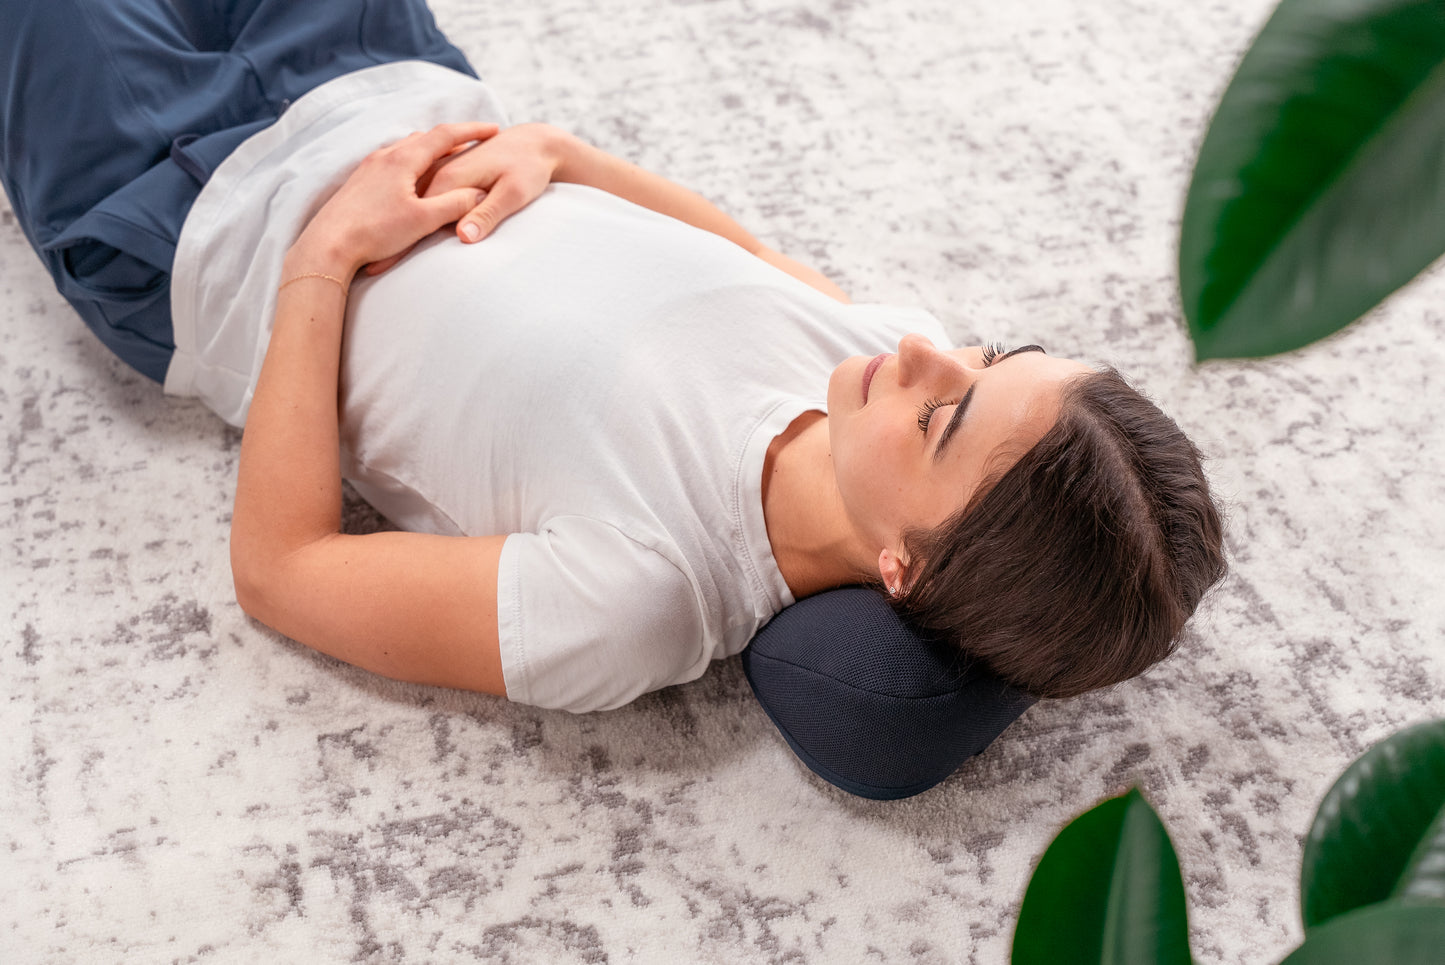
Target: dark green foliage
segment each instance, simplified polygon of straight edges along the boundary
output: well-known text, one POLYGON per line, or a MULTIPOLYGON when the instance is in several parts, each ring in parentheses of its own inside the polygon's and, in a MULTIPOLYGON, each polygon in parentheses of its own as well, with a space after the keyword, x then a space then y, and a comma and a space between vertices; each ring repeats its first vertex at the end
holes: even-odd
POLYGON ((1339 916, 1309 933, 1305 943, 1285 959, 1281 965, 1439 965, 1445 955, 1445 908, 1437 905, 1414 905, 1401 902, 1387 902, 1339 916))
POLYGON ((1445 719, 1408 728, 1375 745, 1346 769, 1323 799, 1305 845, 1301 875, 1301 908, 1305 929, 1311 930, 1340 914, 1393 897, 1445 903, 1445 719))
POLYGON ((1014 965, 1069 965, 1082 962, 1094 965, 1186 965, 1190 962, 1185 896, 1177 858, 1160 819, 1136 789, 1104 802, 1066 826, 1040 860, 1026 893, 1014 939, 1012 959, 1014 965))
POLYGON ((1220 104, 1199 153, 1184 212, 1179 266, 1182 301, 1198 358, 1261 356, 1293 349, 1333 333, 1363 314, 1445 252, 1445 4, 1434 0, 1283 0, 1241 63, 1220 104))

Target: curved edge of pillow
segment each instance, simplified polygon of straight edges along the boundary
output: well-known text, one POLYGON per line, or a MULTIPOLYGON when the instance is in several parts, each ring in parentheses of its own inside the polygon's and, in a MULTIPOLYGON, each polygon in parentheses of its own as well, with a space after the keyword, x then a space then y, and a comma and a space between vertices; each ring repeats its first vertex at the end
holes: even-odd
MULTIPOLYGON (((773 713, 753 682, 751 676, 747 674, 750 687, 763 710, 794 753, 808 768, 825 781, 851 794, 873 800, 896 800, 914 796, 939 784, 957 770, 956 766, 946 772, 906 786, 880 786, 860 782, 843 776, 820 763, 797 741, 789 730, 773 713)), ((744 662, 750 659, 749 652, 745 650, 743 654, 744 662)))

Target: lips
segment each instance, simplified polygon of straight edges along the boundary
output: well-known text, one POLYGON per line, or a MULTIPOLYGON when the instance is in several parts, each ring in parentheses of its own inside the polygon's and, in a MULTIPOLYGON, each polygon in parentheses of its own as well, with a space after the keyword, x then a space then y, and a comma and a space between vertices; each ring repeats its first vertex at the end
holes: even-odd
POLYGON ((867 403, 870 384, 878 369, 892 355, 885 353, 877 356, 868 363, 862 375, 862 396, 863 404, 867 403))

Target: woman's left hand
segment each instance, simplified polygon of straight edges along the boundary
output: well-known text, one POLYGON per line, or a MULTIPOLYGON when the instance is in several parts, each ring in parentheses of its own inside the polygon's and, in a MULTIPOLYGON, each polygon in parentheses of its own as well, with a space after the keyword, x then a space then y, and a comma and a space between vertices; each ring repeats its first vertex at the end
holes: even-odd
POLYGON ((470 185, 423 198, 417 186, 437 162, 469 143, 487 140, 498 133, 498 125, 487 123, 442 124, 425 132, 416 132, 367 156, 345 182, 309 222, 288 255, 290 273, 305 271, 328 273, 348 280, 364 265, 395 261, 423 238, 472 211, 484 195, 470 185))

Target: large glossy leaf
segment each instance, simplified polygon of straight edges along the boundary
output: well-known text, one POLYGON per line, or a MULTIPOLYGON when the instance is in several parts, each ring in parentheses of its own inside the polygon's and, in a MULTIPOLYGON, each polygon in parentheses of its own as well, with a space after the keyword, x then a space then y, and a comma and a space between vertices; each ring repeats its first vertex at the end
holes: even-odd
POLYGON ((1445 252, 1445 4, 1437 0, 1283 0, 1244 58, 1224 95, 1200 149, 1183 216, 1179 265, 1182 300, 1198 358, 1259 356, 1293 349, 1332 333, 1367 311, 1445 252))
POLYGON ((1190 962, 1184 888, 1175 852, 1160 819, 1136 789, 1120 797, 1108 800, 1077 818, 1061 831, 1039 862, 1026 893, 1015 932, 1012 965, 1071 965, 1078 962, 1105 965, 1186 965, 1190 962))
POLYGON ((1445 719, 1409 727, 1374 746, 1347 768, 1321 802, 1305 844, 1301 880, 1301 907, 1305 929, 1310 930, 1345 912, 1393 897, 1445 902, 1445 719))
POLYGON ((1306 942, 1283 961, 1280 965, 1438 965, 1445 956, 1445 908, 1431 904, 1421 905, 1391 901, 1340 916, 1308 934, 1306 942))

